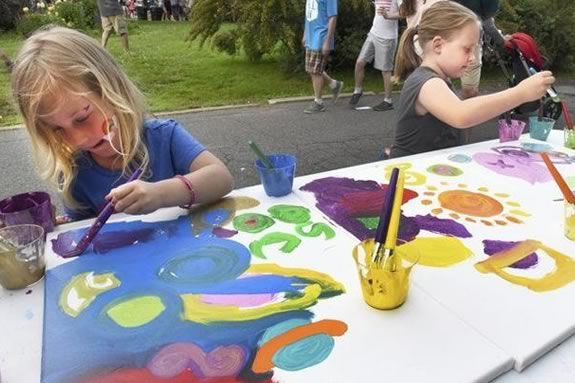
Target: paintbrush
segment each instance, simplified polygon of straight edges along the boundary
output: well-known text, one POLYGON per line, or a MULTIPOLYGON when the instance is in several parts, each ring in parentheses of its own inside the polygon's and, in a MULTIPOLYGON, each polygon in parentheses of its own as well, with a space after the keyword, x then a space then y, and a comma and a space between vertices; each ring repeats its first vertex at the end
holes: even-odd
POLYGON ((383 246, 385 242, 389 225, 398 176, 399 172, 399 168, 393 168, 390 178, 388 186, 386 190, 378 224, 376 231, 375 238, 376 245, 375 249, 375 253, 372 257, 374 263, 376 264, 380 262, 383 255, 383 246))
POLYGON ((575 194, 571 191, 569 187, 550 159, 547 153, 540 153, 540 154, 549 170, 555 181, 559 187, 566 201, 571 204, 575 204, 575 194))
POLYGON ((393 206, 390 219, 388 231, 384 245, 384 256, 382 262, 384 270, 393 271, 395 270, 394 254, 398 235, 401 215, 401 208, 403 200, 404 185, 405 177, 404 173, 400 170, 398 177, 397 184, 393 201, 393 206))
POLYGON ((267 157, 256 144, 256 143, 250 140, 249 142, 248 140, 248 144, 253 151, 263 164, 263 165, 269 169, 273 169, 274 167, 273 165, 267 157))
MULTIPOLYGON (((549 87, 546 91, 550 98, 555 102, 561 102, 561 101, 557 93, 554 89, 553 87, 549 87)), ((538 72, 537 70, 531 67, 527 67, 525 62, 523 62, 523 65, 525 65, 527 70, 530 75, 531 76, 537 74, 538 72)))
MULTIPOLYGON (((64 253, 61 256, 65 258, 74 257, 79 255, 83 253, 91 243, 93 240, 112 214, 114 213, 114 206, 110 200, 101 211, 96 218, 94 222, 85 235, 83 236, 74 249, 64 253)), ((136 179, 140 176, 142 172, 142 168, 139 168, 130 176, 126 182, 126 184, 136 179)))

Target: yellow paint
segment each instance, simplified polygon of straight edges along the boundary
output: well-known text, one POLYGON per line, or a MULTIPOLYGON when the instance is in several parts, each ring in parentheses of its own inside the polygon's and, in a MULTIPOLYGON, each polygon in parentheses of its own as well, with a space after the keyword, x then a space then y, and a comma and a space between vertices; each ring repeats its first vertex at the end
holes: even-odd
POLYGON ((303 289, 303 295, 295 297, 261 307, 251 308, 242 308, 230 305, 216 305, 203 303, 201 299, 202 294, 181 294, 184 310, 182 319, 199 323, 207 323, 220 321, 233 322, 258 319, 282 312, 304 309, 313 305, 324 295, 329 296, 345 292, 344 286, 326 274, 307 269, 295 268, 286 268, 273 264, 253 264, 246 272, 244 276, 252 274, 272 274, 298 277, 311 283, 303 289))
POLYGON ((463 188, 467 188, 467 185, 465 184, 459 184, 456 186, 463 188))
POLYGON ((96 275, 92 272, 86 272, 74 276, 62 290, 59 300, 59 306, 66 314, 72 317, 76 317, 94 301, 97 296, 107 291, 120 286, 121 282, 115 277, 113 273, 108 273, 96 275))
POLYGON ((405 176, 404 172, 400 169, 392 207, 388 230, 384 246, 387 249, 393 250, 396 246, 397 238, 400 222, 401 212, 401 208, 403 197, 403 193, 405 180, 405 176))
POLYGON ((417 238, 398 247, 406 260, 413 262, 417 261, 420 265, 435 267, 448 267, 463 261, 473 255, 472 251, 468 248, 464 246, 463 242, 457 238, 453 237, 424 237, 417 238), (419 257, 419 260, 412 258, 419 257))
POLYGON ((512 214, 525 217, 529 217, 532 215, 528 213, 521 210, 515 209, 512 210, 510 210, 509 213, 512 214))
POLYGON ((504 193, 495 193, 495 196, 503 198, 507 198, 511 195, 504 193))
POLYGON ((139 297, 128 299, 112 305, 106 310, 107 315, 117 324, 122 327, 131 328, 142 326, 152 321, 162 313, 166 308, 161 299, 156 296, 139 296, 139 297))
POLYGON ((515 207, 520 207, 520 203, 512 201, 506 201, 505 203, 510 206, 515 207))
POLYGON ((367 239, 353 248, 352 254, 358 270, 362 292, 365 302, 374 308, 387 310, 396 308, 402 305, 405 301, 407 297, 409 289, 409 276, 413 266, 414 262, 406 268, 401 261, 401 257, 405 258, 403 253, 398 250, 402 247, 396 247, 396 253, 392 256, 394 263, 392 268, 381 268, 379 264, 372 263, 372 255, 375 250, 375 243, 374 239, 367 239), (359 258, 359 250, 362 249, 366 259, 362 262, 359 258))
POLYGON ((432 191, 436 191, 439 189, 435 186, 427 186, 427 189, 432 191))
POLYGON ((389 165, 384 168, 385 172, 385 177, 388 181, 390 179, 393 168, 398 168, 404 171, 405 177, 405 185, 416 186, 425 184, 427 177, 423 174, 418 172, 407 170, 412 167, 412 163, 399 163, 397 164, 389 165))
POLYGON ((475 264, 475 268, 482 273, 493 273, 507 281, 516 285, 526 287, 533 291, 540 292, 551 291, 562 287, 572 282, 575 278, 575 261, 571 258, 549 247, 538 241, 532 240, 526 240, 511 248, 493 255, 487 259, 475 264), (555 261, 556 267, 554 271, 548 273, 541 278, 536 279, 518 276, 508 273, 503 269, 521 260, 537 250, 542 250, 546 253, 555 261))

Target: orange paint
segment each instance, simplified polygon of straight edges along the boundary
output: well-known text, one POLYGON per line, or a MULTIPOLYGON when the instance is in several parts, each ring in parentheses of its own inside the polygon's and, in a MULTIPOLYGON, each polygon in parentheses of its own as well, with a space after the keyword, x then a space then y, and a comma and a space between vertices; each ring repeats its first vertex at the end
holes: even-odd
POLYGON ((431 211, 433 213, 431 214, 437 215, 441 214, 443 211, 444 210, 440 208, 436 208, 431 211))
POLYGON ((435 194, 435 192, 425 192, 422 194, 429 196, 434 196, 435 194))
POLYGON ((469 222, 475 223, 478 222, 474 219, 470 217, 466 217, 465 220, 469 222))
POLYGON ((423 200, 421 201, 422 205, 428 205, 432 204, 432 201, 430 200, 423 200))
POLYGON ((256 373, 265 373, 273 368, 272 358, 277 351, 283 347, 296 342, 303 338, 319 334, 327 334, 333 336, 341 336, 347 331, 348 327, 346 323, 336 320, 322 320, 304 326, 300 326, 287 331, 283 334, 279 335, 265 343, 258 351, 252 365, 252 371, 256 373))
POLYGON ((489 221, 485 220, 481 220, 481 222, 487 226, 492 226, 493 224, 489 221))
POLYGON ((450 215, 449 213, 449 216, 455 219, 459 219, 460 217, 459 215, 455 213, 451 213, 450 215))
POLYGON ((494 221, 496 222, 496 224, 503 226, 507 225, 507 222, 499 220, 494 221))
POLYGON ((491 197, 484 194, 461 190, 451 190, 443 192, 439 195, 439 201, 442 207, 456 212, 470 216, 485 217, 490 217, 498 214, 503 211, 503 207, 501 203, 491 197))

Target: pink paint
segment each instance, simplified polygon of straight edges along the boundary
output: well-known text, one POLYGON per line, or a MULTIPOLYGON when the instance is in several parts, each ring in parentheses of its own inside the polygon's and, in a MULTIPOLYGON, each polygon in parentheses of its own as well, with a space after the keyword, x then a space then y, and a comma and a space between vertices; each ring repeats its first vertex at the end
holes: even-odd
POLYGON ((265 305, 275 300, 276 294, 205 294, 207 295, 202 295, 201 300, 205 303, 217 305, 224 305, 242 307, 255 307, 265 305))
POLYGON ((546 168, 533 160, 528 155, 525 157, 488 153, 477 153, 472 156, 474 161, 496 173, 506 176, 522 179, 532 184, 550 182, 552 178, 546 168))

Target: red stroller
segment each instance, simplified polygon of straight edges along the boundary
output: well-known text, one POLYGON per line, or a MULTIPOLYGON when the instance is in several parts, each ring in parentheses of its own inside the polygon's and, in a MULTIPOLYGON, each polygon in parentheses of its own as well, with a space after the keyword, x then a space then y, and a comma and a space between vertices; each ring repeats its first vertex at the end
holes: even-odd
MULTIPOLYGON (((511 35, 511 39, 505 43, 505 51, 511 55, 511 72, 507 67, 505 62, 497 50, 488 44, 488 48, 495 56, 499 65, 503 71, 511 87, 515 86, 524 79, 528 77, 532 74, 542 70, 545 64, 545 60, 533 38, 527 34, 518 32, 511 35)), ((533 113, 539 110, 539 115, 543 117, 548 117, 557 120, 562 114, 561 103, 558 97, 549 95, 557 92, 553 89, 540 100, 523 104, 514 109, 515 113, 524 115, 533 113)))

